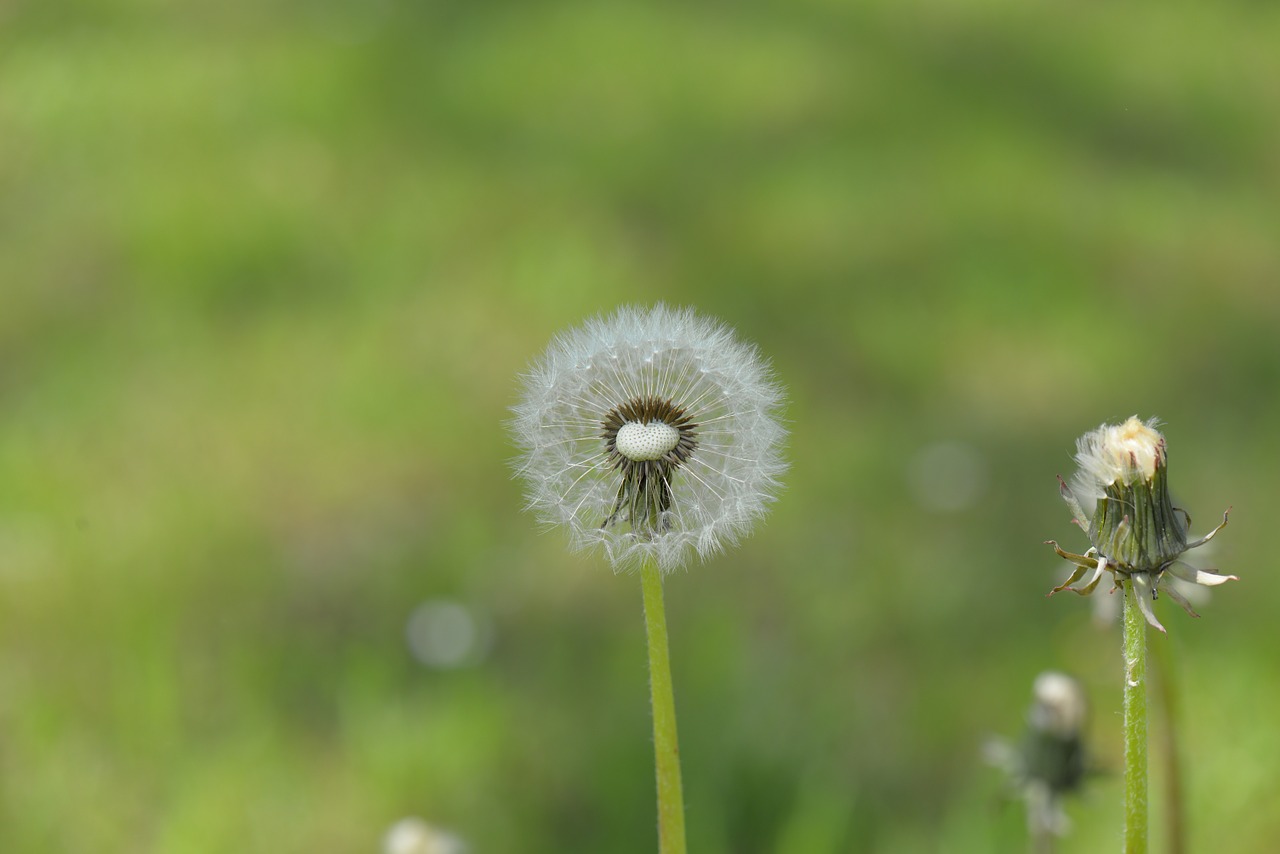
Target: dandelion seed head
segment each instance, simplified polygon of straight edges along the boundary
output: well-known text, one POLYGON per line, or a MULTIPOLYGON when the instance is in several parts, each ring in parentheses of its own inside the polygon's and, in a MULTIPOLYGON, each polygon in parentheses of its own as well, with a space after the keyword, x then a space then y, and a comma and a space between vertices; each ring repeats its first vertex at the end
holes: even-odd
POLYGON ((546 524, 566 526, 573 547, 602 550, 617 569, 632 568, 647 558, 666 572, 685 564, 694 553, 703 559, 744 537, 774 499, 785 464, 780 456, 784 431, 777 418, 783 395, 756 347, 739 341, 725 325, 689 310, 658 305, 652 308, 625 307, 559 335, 523 378, 521 397, 510 426, 520 453, 516 468, 526 484, 528 505, 546 524))

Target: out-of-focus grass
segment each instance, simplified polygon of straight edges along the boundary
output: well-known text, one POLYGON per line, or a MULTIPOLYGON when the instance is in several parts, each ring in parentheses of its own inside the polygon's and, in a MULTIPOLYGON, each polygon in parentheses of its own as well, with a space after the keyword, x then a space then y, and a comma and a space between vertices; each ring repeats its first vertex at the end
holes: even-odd
MULTIPOLYGON (((1228 839, 1234 851, 1264 851, 1276 836, 1276 644, 1265 605, 1280 592, 1268 569, 1267 508, 1277 463, 1280 137, 1276 13, 1260 7, 1059 10, 1010 4, 754 4, 751 8, 553 4, 235 4, 203 9, 125 2, 14 6, 0 20, 0 849, 177 852, 370 850, 393 820, 412 813, 455 829, 481 851, 650 851, 654 840, 639 583, 576 555, 522 514, 502 425, 518 371, 562 328, 623 301, 694 303, 763 346, 789 389, 792 473, 774 515, 745 547, 668 582, 691 840, 698 851, 1020 851, 1020 818, 977 757, 985 733, 1016 733, 1035 672, 1066 667, 1092 689, 1097 762, 1118 769, 1118 637, 1091 625, 1087 600, 1042 597, 1063 569, 1039 541, 1074 538, 1052 478, 1069 472, 1073 438, 1106 419, 1156 413, 1166 420, 1176 487, 1201 527, 1235 504, 1216 556, 1243 580, 1218 592, 1199 622, 1168 615, 1183 707, 1191 851, 1228 839), (432 599, 464 606, 479 639, 457 668, 419 665, 404 640, 414 609, 432 599), (931 493, 966 494, 939 469, 921 494, 912 460, 943 440, 967 449, 974 500, 938 510, 931 493)), ((1118 781, 1103 776, 1078 803, 1066 851, 1096 851, 1118 838, 1118 781)))

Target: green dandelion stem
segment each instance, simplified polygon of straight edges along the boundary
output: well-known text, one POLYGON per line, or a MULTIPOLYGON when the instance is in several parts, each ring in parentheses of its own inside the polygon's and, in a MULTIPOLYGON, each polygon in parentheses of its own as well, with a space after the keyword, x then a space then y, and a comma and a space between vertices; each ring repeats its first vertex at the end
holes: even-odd
POLYGON ((654 737, 658 809, 659 851, 663 854, 686 854, 684 806, 676 721, 661 573, 652 561, 648 561, 642 566, 641 575, 648 646, 654 737))
POLYGON ((1148 825, 1147 679, 1146 666, 1146 620, 1135 598, 1141 594, 1135 587, 1131 578, 1124 581, 1123 636, 1125 675, 1124 700, 1124 754, 1125 854, 1146 854, 1148 825))

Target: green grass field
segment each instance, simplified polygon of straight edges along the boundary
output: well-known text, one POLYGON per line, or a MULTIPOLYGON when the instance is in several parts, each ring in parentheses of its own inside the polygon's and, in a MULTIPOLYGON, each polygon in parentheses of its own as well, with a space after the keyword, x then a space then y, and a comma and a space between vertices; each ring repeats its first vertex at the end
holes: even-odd
MULTIPOLYGON (((1056 490, 1081 432, 1133 414, 1163 418, 1174 489, 1202 533, 1235 506, 1212 558, 1242 580, 1217 591, 1197 621, 1160 602, 1179 713, 1188 851, 1271 852, 1279 833, 1277 576, 1267 546, 1280 454, 1280 13, 1265 4, 765 3, 742 4, 392 3, 183 4, 79 1, 0 7, 0 851, 27 852, 368 852, 405 815, 441 824, 482 852, 648 852, 656 839, 640 586, 525 515, 504 427, 520 373, 558 331, 623 303, 695 305, 761 346, 787 388, 790 472, 777 508, 744 546, 666 583, 691 847, 700 854, 1025 851, 1023 817, 979 755, 988 734, 1017 735, 1037 672, 1064 668, 1090 688, 1093 759, 1105 772, 1067 808, 1075 825, 1061 852, 1120 848, 1120 634, 1093 621, 1091 599, 1043 596, 1067 571, 1042 540, 1086 548, 1056 490)), ((1166 850, 1162 715, 1153 699, 1152 850, 1166 850)))

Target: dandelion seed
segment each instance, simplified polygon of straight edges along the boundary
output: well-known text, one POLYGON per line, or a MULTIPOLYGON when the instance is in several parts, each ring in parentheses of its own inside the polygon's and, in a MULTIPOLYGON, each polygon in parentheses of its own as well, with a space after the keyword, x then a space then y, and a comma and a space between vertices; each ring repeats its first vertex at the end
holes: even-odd
POLYGON ((780 455, 784 431, 776 418, 783 394, 755 347, 738 341, 726 326, 686 309, 672 309, 660 304, 651 309, 626 307, 561 335, 523 378, 522 396, 510 426, 521 453, 516 469, 526 482, 528 505, 546 524, 567 526, 574 548, 602 548, 616 569, 633 568, 650 559, 665 573, 685 564, 694 553, 703 558, 737 542, 766 511, 785 467, 780 455))

